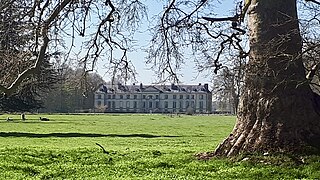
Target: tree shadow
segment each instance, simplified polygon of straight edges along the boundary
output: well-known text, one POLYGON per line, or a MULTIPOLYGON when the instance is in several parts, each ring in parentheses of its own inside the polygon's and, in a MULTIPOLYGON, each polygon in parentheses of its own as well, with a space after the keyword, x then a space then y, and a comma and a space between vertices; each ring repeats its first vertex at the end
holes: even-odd
POLYGON ((72 124, 75 122, 67 121, 56 121, 52 120, 48 121, 41 121, 38 119, 29 119, 25 120, 15 119, 11 121, 9 121, 5 120, 1 121, 3 119, 0 119, 0 124, 3 123, 14 123, 18 124, 19 123, 34 124, 41 124, 39 123, 44 124, 72 124))
POLYGON ((41 138, 56 137, 61 138, 80 137, 119 137, 128 138, 132 137, 149 138, 159 138, 163 137, 168 138, 181 137, 179 136, 162 135, 142 134, 106 134, 86 133, 53 133, 43 134, 33 133, 15 132, 0 132, 0 137, 20 137, 37 138, 41 138))

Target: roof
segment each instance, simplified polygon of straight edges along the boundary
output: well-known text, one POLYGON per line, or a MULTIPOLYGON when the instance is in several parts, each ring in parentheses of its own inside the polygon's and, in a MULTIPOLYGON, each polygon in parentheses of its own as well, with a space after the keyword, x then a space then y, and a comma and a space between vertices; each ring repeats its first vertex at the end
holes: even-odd
POLYGON ((143 85, 142 83, 139 85, 134 85, 136 84, 130 85, 123 85, 119 83, 117 85, 101 84, 97 90, 98 91, 108 93, 119 93, 123 92, 128 93, 128 92, 132 93, 137 92, 158 92, 162 93, 165 92, 185 92, 189 93, 194 92, 200 92, 209 93, 212 91, 209 91, 208 84, 203 84, 203 85, 199 83, 198 85, 177 85, 173 84, 169 85, 143 85))

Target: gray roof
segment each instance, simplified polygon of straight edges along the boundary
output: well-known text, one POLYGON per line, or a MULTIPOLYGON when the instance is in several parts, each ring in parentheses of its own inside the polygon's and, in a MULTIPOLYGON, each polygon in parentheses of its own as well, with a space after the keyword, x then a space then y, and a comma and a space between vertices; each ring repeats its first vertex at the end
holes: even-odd
POLYGON ((122 93, 120 92, 126 93, 131 92, 129 93, 142 92, 161 92, 159 93, 168 92, 185 92, 189 93, 194 92, 201 92, 210 93, 208 86, 208 84, 188 85, 177 85, 173 84, 169 85, 144 85, 142 84, 138 85, 132 84, 134 85, 125 85, 118 83, 120 84, 114 85, 102 84, 100 85, 98 90, 97 91, 108 93, 122 93))

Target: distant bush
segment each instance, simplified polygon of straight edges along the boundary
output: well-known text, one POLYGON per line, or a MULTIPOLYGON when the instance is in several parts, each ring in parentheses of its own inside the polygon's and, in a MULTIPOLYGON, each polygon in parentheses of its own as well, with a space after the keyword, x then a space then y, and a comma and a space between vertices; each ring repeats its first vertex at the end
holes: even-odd
POLYGON ((192 107, 188 107, 186 111, 186 115, 193 115, 194 113, 194 109, 192 107))

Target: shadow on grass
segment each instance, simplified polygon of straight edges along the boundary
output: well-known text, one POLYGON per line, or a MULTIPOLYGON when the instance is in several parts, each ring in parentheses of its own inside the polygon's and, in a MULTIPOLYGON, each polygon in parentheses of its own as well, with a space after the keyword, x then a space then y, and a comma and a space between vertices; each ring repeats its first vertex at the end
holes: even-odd
POLYGON ((7 124, 12 123, 17 124, 21 123, 32 124, 45 124, 43 125, 48 124, 48 125, 52 124, 50 125, 55 124, 74 124, 74 122, 68 121, 57 121, 53 120, 47 121, 41 121, 37 119, 29 119, 25 121, 20 120, 16 120, 16 119, 12 121, 5 121, 7 120, 1 121, 1 118, 0 120, 0 124, 3 123, 9 123, 7 124))
POLYGON ((152 138, 157 138, 164 137, 168 138, 181 137, 179 136, 166 136, 147 134, 105 134, 85 133, 55 133, 41 134, 33 133, 13 132, 0 132, 0 137, 20 137, 39 138, 57 137, 61 138, 78 137, 122 137, 126 138, 131 137, 152 138))

